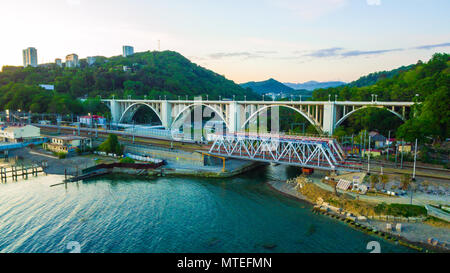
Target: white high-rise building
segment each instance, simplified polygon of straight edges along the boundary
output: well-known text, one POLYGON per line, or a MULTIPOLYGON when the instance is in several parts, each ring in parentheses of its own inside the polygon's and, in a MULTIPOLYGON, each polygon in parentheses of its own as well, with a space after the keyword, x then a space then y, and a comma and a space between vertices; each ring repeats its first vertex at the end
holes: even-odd
POLYGON ((123 57, 125 57, 130 56, 134 54, 134 48, 131 46, 124 45, 123 48, 123 57))
POLYGON ((62 60, 60 58, 56 58, 55 60, 55 64, 60 67, 62 67, 62 60))
POLYGON ((67 68, 71 68, 78 67, 79 63, 78 62, 78 55, 76 54, 71 54, 66 56, 66 66, 67 68))
POLYGON ((30 47, 28 48, 23 50, 23 66, 26 67, 28 66, 37 67, 37 62, 38 64, 37 57, 37 51, 34 47, 30 47))
POLYGON ((96 60, 96 57, 90 56, 91 57, 87 57, 87 64, 90 65, 94 64, 96 60))

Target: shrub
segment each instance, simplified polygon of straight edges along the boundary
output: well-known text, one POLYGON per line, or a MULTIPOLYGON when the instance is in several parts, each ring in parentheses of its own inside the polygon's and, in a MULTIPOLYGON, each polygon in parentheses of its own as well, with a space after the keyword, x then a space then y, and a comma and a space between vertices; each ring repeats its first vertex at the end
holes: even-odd
POLYGON ((382 204, 378 204, 375 208, 375 212, 378 214, 385 215, 399 216, 408 217, 427 216, 427 210, 422 206, 406 204, 392 204, 380 203, 382 204))
POLYGON ((60 152, 56 153, 56 154, 59 159, 63 159, 66 158, 67 153, 61 152, 60 152))
POLYGON ((135 163, 135 162, 132 158, 126 157, 122 158, 121 158, 119 162, 122 163, 135 163))

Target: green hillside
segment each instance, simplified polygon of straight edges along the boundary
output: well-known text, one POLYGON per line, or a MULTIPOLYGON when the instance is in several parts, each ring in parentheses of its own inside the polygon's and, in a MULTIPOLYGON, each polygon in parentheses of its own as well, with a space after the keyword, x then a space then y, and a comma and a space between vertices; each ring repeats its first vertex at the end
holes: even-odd
POLYGON ((359 79, 348 84, 349 86, 354 87, 360 87, 367 86, 375 84, 380 80, 388 78, 391 78, 397 75, 402 72, 410 70, 414 68, 414 65, 410 65, 406 66, 402 66, 396 69, 395 69, 388 71, 382 71, 371 73, 365 76, 360 77, 359 79))
POLYGON ((116 98, 140 98, 155 99, 167 97, 167 99, 177 99, 179 95, 184 99, 186 95, 190 98, 201 95, 205 98, 208 93, 210 99, 225 98, 232 98, 234 94, 237 99, 243 99, 244 95, 249 99, 259 99, 257 94, 243 88, 222 76, 212 71, 196 65, 180 54, 172 51, 154 52, 141 52, 128 57, 117 56, 109 58, 97 57, 95 63, 89 67, 85 59, 80 60, 80 68, 61 68, 53 64, 43 65, 35 68, 31 67, 3 67, 0 77, 0 110, 10 109, 37 112, 79 113, 88 111, 76 98, 85 97, 94 98, 92 97, 111 98, 114 94, 116 98), (40 84, 52 84, 56 87, 54 91, 47 91, 37 86, 40 84))
MULTIPOLYGON (((375 84, 363 87, 349 86, 315 90, 313 94, 313 100, 328 100, 329 93, 333 99, 338 94, 338 100, 371 101, 371 94, 378 94, 378 101, 417 101, 422 103, 414 107, 409 120, 398 128, 396 136, 411 141, 417 138, 424 143, 430 137, 436 139, 444 139, 450 137, 450 55, 445 53, 437 53, 426 63, 419 61, 414 67, 407 71, 400 72, 391 78, 387 78, 380 80, 375 84)), ((348 128, 355 130, 351 133, 358 132, 359 129, 378 129, 391 121, 382 116, 375 120, 373 119, 373 115, 365 114, 361 110, 348 119, 354 121, 353 125, 358 124, 358 128, 348 128)), ((368 110, 365 113, 371 112, 368 110)))

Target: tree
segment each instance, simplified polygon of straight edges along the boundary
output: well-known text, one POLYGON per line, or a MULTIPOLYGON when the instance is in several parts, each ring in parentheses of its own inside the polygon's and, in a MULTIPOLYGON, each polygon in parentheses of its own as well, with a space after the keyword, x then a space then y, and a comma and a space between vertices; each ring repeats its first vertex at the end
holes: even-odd
POLYGON ((102 151, 109 153, 113 153, 121 156, 123 147, 119 143, 117 135, 111 134, 110 134, 106 140, 99 146, 99 150, 102 151))

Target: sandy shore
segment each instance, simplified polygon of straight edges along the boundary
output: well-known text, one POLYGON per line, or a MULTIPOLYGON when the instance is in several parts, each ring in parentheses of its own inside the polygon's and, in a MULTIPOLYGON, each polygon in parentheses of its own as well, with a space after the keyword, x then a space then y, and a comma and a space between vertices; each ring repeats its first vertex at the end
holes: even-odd
MULTIPOLYGON (((389 222, 370 220, 365 221, 357 221, 359 224, 367 226, 377 230, 392 234, 413 243, 417 243, 428 248, 428 244, 427 241, 429 237, 434 238, 442 242, 446 242, 446 248, 440 248, 441 251, 450 251, 449 245, 450 239, 450 231, 446 228, 435 227, 424 223, 416 223, 402 222, 402 232, 394 231, 388 232, 385 225, 389 222)), ((281 181, 269 181, 268 184, 272 189, 283 194, 302 201, 304 201, 314 204, 295 189, 293 184, 289 184, 281 181)), ((395 226, 395 223, 390 223, 394 226, 395 226)), ((430 245, 429 249, 433 249, 430 245)))

